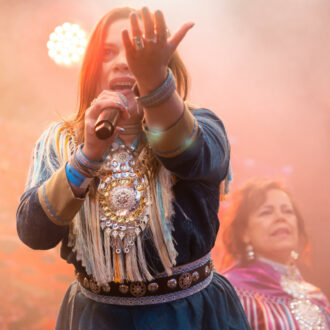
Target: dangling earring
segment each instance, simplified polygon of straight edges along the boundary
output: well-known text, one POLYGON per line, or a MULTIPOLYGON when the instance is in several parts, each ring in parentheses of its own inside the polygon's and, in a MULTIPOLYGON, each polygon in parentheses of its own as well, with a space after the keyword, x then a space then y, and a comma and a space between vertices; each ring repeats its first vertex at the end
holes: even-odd
POLYGON ((247 244, 246 247, 246 252, 247 260, 250 261, 254 260, 255 258, 255 254, 253 246, 251 244, 247 244))
POLYGON ((292 260, 297 261, 299 257, 299 253, 297 251, 293 250, 292 250, 290 254, 290 255, 292 259, 292 260))

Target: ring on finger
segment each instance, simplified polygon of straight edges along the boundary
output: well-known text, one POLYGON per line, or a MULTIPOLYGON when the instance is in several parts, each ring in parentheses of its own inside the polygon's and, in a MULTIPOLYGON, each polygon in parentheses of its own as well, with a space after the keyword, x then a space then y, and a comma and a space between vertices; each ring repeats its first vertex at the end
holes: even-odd
POLYGON ((157 41, 160 42, 166 40, 167 40, 167 39, 169 35, 169 31, 170 30, 166 29, 165 33, 161 34, 157 34, 156 37, 157 41))
POLYGON ((134 45, 136 50, 138 50, 138 51, 143 49, 144 48, 144 44, 142 36, 135 36, 133 39, 134 45))
POLYGON ((147 42, 157 43, 157 36, 156 35, 152 38, 143 37, 145 38, 143 39, 147 42))

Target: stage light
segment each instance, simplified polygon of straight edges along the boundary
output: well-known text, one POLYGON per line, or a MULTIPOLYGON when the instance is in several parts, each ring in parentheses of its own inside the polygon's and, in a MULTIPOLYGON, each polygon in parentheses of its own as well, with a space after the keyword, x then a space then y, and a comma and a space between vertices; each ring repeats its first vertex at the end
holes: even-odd
POLYGON ((85 50, 87 44, 87 40, 85 31, 80 28, 77 24, 65 23, 61 26, 57 26, 54 30, 49 36, 49 39, 47 43, 48 53, 49 57, 53 59, 57 64, 62 65, 69 66, 79 62, 85 50))

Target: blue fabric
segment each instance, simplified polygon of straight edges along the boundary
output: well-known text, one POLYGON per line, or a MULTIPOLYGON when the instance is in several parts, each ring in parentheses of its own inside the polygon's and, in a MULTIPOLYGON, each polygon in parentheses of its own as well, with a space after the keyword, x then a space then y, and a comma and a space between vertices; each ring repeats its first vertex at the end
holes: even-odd
POLYGON ((84 175, 82 175, 79 171, 74 168, 68 163, 66 163, 65 169, 68 181, 77 187, 80 187, 86 178, 84 175))
POLYGON ((241 306, 238 298, 231 284, 223 277, 217 273, 214 273, 213 279, 210 285, 203 290, 189 297, 168 303, 145 306, 124 306, 110 305, 96 302, 87 298, 79 291, 74 295, 76 288, 75 282, 68 290, 61 307, 57 323, 56 330, 64 330, 68 329, 83 330, 147 330, 151 329, 164 330, 176 329, 191 330, 217 330, 250 329, 243 310, 241 306), (71 313, 72 309, 74 316, 71 323, 71 313), (72 300, 69 296, 73 296, 72 300))
MULTIPOLYGON (((200 258, 205 255, 213 248, 219 227, 218 213, 220 196, 219 187, 220 183, 226 176, 229 163, 229 146, 225 129, 221 120, 211 111, 204 109, 197 109, 192 112, 198 123, 198 132, 194 143, 184 152, 173 158, 159 158, 160 162, 175 175, 176 179, 173 189, 175 197, 174 206, 175 215, 173 221, 174 230, 173 235, 176 249, 178 253, 177 265, 185 264, 200 258)), ((31 247, 38 249, 48 249, 54 247, 62 240, 61 256, 69 262, 74 264, 75 268, 81 271, 81 264, 75 260, 75 255, 67 245, 67 236, 68 230, 51 222, 43 211, 36 195, 36 190, 31 189, 23 195, 17 214, 17 227, 21 240, 31 247), (45 234, 43 239, 37 230, 31 230, 42 224, 45 234)), ((147 230, 142 238, 147 261, 150 266, 150 270, 163 271, 157 252, 150 238, 152 234, 147 230)), ((40 184, 47 180, 51 174, 44 160, 41 165, 35 164, 40 167, 40 184)), ((55 151, 52 151, 52 160, 60 167, 55 151)), ((40 146, 37 144, 36 148, 38 152, 40 146)))

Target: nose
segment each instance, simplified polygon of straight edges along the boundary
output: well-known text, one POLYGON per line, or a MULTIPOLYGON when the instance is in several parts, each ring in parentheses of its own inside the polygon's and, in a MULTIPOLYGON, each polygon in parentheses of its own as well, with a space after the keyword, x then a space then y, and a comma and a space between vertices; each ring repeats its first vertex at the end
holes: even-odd
POLYGON ((286 221, 286 217, 284 213, 281 210, 277 209, 276 209, 274 213, 276 221, 277 222, 283 222, 283 221, 285 222, 286 221))
POLYGON ((114 60, 113 63, 113 70, 119 72, 124 72, 128 71, 128 66, 125 53, 124 51, 121 51, 118 55, 114 60))

